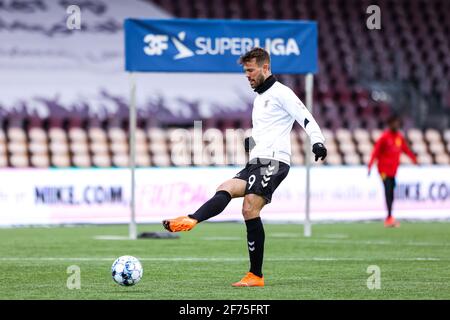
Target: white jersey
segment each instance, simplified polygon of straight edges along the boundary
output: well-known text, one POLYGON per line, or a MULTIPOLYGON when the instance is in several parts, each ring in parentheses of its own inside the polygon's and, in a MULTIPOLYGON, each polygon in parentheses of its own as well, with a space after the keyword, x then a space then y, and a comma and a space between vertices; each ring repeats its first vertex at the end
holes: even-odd
POLYGON ((277 81, 275 81, 268 89, 257 95, 254 101, 252 115, 252 136, 255 141, 255 145, 250 154, 250 160, 257 158, 265 158, 277 160, 290 165, 291 149, 291 139, 290 134, 295 120, 299 123, 309 136, 312 144, 320 142, 324 144, 325 140, 320 128, 312 115, 293 91, 288 87, 277 81))

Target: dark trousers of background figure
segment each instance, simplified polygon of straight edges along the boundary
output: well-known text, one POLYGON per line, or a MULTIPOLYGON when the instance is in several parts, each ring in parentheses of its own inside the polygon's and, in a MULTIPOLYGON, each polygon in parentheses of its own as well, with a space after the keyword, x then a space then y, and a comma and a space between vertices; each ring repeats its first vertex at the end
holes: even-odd
POLYGON ((389 218, 392 214, 392 209, 394 198, 394 191, 396 184, 395 177, 385 177, 383 180, 384 187, 385 191, 385 195, 386 205, 388 213, 389 218))

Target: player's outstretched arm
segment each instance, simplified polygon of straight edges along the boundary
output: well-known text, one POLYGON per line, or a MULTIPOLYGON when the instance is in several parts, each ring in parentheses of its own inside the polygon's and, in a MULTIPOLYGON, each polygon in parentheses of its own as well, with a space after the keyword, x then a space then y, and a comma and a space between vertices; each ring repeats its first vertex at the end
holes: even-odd
POLYGON ((295 94, 292 90, 288 89, 285 93, 281 98, 281 104, 290 115, 298 122, 308 135, 313 146, 312 150, 315 155, 316 162, 319 158, 323 161, 327 155, 327 151, 325 145, 325 139, 319 126, 313 116, 299 98, 295 94))
POLYGON ((410 158, 413 163, 417 165, 418 163, 416 156, 411 150, 408 145, 406 140, 403 136, 402 138, 403 142, 402 143, 402 152, 404 152, 410 158))

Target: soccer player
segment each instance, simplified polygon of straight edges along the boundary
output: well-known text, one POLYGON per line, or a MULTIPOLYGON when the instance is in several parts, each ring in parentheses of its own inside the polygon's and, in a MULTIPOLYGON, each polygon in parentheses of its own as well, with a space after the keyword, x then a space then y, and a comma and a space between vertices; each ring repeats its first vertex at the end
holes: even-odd
POLYGON ((401 123, 400 118, 394 114, 387 120, 388 129, 384 131, 380 137, 376 142, 368 165, 368 174, 370 177, 371 167, 376 159, 378 162, 378 170, 384 186, 387 211, 387 216, 384 222, 384 227, 399 227, 400 224, 396 221, 392 215, 392 207, 394 199, 394 191, 396 184, 396 180, 395 179, 400 160, 400 156, 402 152, 407 154, 414 164, 417 164, 417 160, 415 155, 409 148, 405 139, 399 131, 401 123))
POLYGON ((237 287, 264 287, 264 279, 262 271, 265 235, 263 225, 260 216, 261 209, 271 202, 272 195, 278 186, 286 177, 290 168, 290 157, 291 153, 290 134, 295 120, 301 125, 310 138, 316 162, 319 158, 323 161, 328 153, 324 145, 324 137, 316 121, 304 105, 291 89, 281 83, 271 74, 269 53, 261 48, 254 48, 240 57, 239 61, 251 86, 257 94, 253 103, 252 118, 252 136, 245 140, 246 151, 250 151, 249 161, 244 168, 231 179, 224 182, 218 187, 214 196, 200 207, 195 213, 163 221, 164 227, 171 232, 186 231, 190 230, 199 223, 215 216, 222 212, 233 198, 244 197, 242 211, 247 231, 247 240, 250 263, 250 271, 239 281, 231 285, 237 287))

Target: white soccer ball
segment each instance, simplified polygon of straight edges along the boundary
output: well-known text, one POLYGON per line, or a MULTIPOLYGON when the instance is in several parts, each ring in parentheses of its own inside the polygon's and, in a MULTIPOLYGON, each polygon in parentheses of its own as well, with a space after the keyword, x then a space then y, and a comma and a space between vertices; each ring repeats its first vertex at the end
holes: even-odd
POLYGON ((113 262, 111 270, 113 280, 120 285, 125 286, 130 286, 134 285, 140 281, 142 277, 143 273, 143 269, 141 264, 138 259, 132 256, 122 256, 117 259, 113 262))

